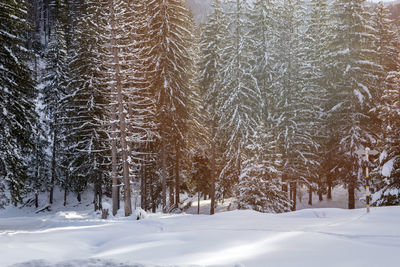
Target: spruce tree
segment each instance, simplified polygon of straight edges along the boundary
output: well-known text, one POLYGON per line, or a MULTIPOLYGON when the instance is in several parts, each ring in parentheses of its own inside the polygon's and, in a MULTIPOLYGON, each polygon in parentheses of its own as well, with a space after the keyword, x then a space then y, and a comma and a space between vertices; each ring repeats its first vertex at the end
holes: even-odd
POLYGON ((160 161, 162 192, 162 203, 163 211, 167 212, 167 181, 168 177, 167 170, 169 154, 168 146, 171 145, 173 140, 181 143, 186 131, 187 126, 186 121, 188 117, 187 111, 189 82, 188 78, 185 74, 191 71, 192 66, 192 61, 189 50, 192 44, 192 35, 190 31, 192 27, 192 21, 184 2, 180 0, 153 0, 148 3, 150 23, 149 32, 151 39, 152 73, 151 82, 156 101, 156 107, 157 121, 159 125, 160 147, 160 161))
POLYGON ((378 82, 380 89, 379 94, 375 99, 376 105, 381 123, 381 141, 376 150, 381 151, 378 170, 381 175, 377 175, 377 181, 375 187, 377 191, 373 196, 373 201, 376 206, 387 205, 398 205, 400 202, 400 184, 399 173, 400 169, 399 152, 400 139, 399 132, 399 91, 399 81, 400 77, 398 72, 400 68, 399 62, 400 48, 399 38, 398 34, 395 30, 393 21, 389 17, 389 10, 380 2, 375 9, 373 20, 376 33, 377 40, 375 44, 378 55, 377 62, 383 67, 380 71, 376 73, 379 78, 378 82))
POLYGON ((29 155, 34 149, 34 141, 37 118, 35 107, 36 90, 32 75, 32 71, 27 67, 27 60, 28 52, 26 48, 27 41, 25 37, 29 29, 27 18, 29 4, 28 1, 18 0, 13 1, 2 1, 0 8, 0 137, 0 199, 0 208, 8 203, 10 197, 13 204, 20 203, 27 189, 25 185, 28 174, 29 155), (9 195, 5 192, 9 190, 9 195))
POLYGON ((70 82, 73 92, 64 100, 67 107, 68 107, 66 124, 68 125, 69 130, 66 136, 70 148, 67 158, 67 167, 69 170, 71 178, 72 190, 79 194, 83 191, 88 183, 93 184, 95 198, 95 210, 101 209, 101 198, 103 186, 110 177, 110 145, 108 141, 107 127, 106 122, 108 118, 108 107, 107 86, 103 80, 103 76, 100 66, 102 66, 101 50, 102 41, 98 36, 100 30, 98 26, 101 22, 101 15, 96 7, 91 1, 88 1, 81 6, 81 15, 77 23, 71 44, 71 49, 74 51, 73 56, 69 64, 71 75, 70 82))
POLYGON ((237 1, 227 2, 228 35, 224 38, 225 48, 221 51, 222 61, 221 80, 222 86, 218 99, 218 132, 223 134, 221 137, 225 146, 223 149, 222 169, 220 173, 220 194, 224 197, 233 194, 234 189, 233 185, 237 183, 242 171, 243 149, 253 135, 256 127, 260 120, 261 104, 260 92, 255 78, 252 74, 252 67, 251 62, 253 62, 251 51, 253 45, 248 33, 248 25, 250 9, 247 1, 235 0, 237 1))
POLYGON ((373 127, 368 122, 375 114, 368 112, 372 109, 371 102, 376 91, 376 78, 372 74, 380 67, 374 61, 375 50, 370 46, 375 42, 375 35, 371 33, 371 16, 367 11, 362 0, 353 1, 345 0, 337 0, 332 3, 330 21, 332 36, 329 46, 329 58, 328 70, 330 74, 328 90, 330 117, 329 130, 337 132, 337 138, 334 142, 333 148, 340 158, 336 167, 342 171, 338 174, 342 177, 342 182, 348 186, 348 207, 351 209, 355 207, 355 191, 362 182, 362 160, 355 152, 365 146, 371 146, 376 140, 373 134, 373 127))
POLYGON ((203 103, 207 118, 206 124, 208 129, 211 154, 210 156, 211 168, 210 172, 211 178, 211 186, 210 191, 211 203, 210 214, 214 214, 215 202, 215 191, 216 179, 219 175, 217 163, 217 158, 218 147, 221 147, 219 135, 222 134, 217 132, 219 119, 218 114, 219 96, 222 86, 222 82, 221 77, 223 64, 221 53, 225 45, 224 40, 228 34, 228 23, 220 0, 217 0, 212 3, 213 11, 209 16, 207 23, 202 30, 200 48, 201 53, 200 66, 200 81, 199 81, 203 103))

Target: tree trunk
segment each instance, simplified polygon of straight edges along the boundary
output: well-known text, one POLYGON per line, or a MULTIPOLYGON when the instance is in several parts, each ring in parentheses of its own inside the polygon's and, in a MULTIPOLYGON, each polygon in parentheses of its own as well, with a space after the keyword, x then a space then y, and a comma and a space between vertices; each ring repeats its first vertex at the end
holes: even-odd
POLYGON ((197 195, 198 193, 198 203, 197 214, 200 214, 200 191, 199 189, 197 195))
POLYGON ((174 185, 172 179, 169 184, 169 207, 175 206, 174 205, 174 185))
POLYGON ((141 195, 140 199, 141 203, 140 205, 143 210, 147 209, 146 208, 145 206, 146 206, 145 202, 146 196, 145 188, 146 188, 145 180, 144 169, 145 168, 143 164, 140 169, 140 176, 141 186, 140 184, 141 190, 140 195, 141 195))
POLYGON ((99 210, 100 210, 104 209, 102 207, 102 194, 103 196, 102 191, 102 187, 100 182, 100 185, 98 195, 99 199, 98 197, 98 204, 99 210))
MULTIPOLYGON (((216 134, 216 122, 214 118, 212 124, 212 137, 210 137, 214 140, 211 140, 211 154, 212 152, 211 159, 211 181, 210 196, 211 200, 210 211, 210 215, 213 215, 215 212, 215 193, 216 173, 216 150, 215 146, 216 146, 215 142, 216 134)), ((215 102, 214 100, 213 107, 215 111, 215 102)))
POLYGON ((161 172, 162 180, 162 209, 163 213, 166 213, 167 212, 166 207, 167 209, 167 201, 166 197, 167 193, 167 161, 166 156, 167 158, 166 151, 166 141, 164 129, 163 124, 162 122, 161 136, 161 150, 162 164, 161 168, 162 168, 161 172))
POLYGON ((35 206, 37 209, 39 205, 38 198, 38 193, 39 192, 35 191, 35 206))
POLYGON ((81 200, 81 194, 79 191, 77 194, 77 200, 80 204, 81 200))
MULTIPOLYGON (((49 203, 52 204, 53 202, 53 195, 55 182, 56 170, 56 144, 57 140, 56 138, 57 132, 54 128, 53 134, 52 147, 52 151, 51 170, 51 180, 50 184, 49 203)), ((52 127, 56 127, 57 120, 55 118, 54 126, 52 127)))
POLYGON ((350 184, 348 186, 348 209, 355 209, 355 190, 354 185, 350 184))
POLYGON ((67 189, 64 189, 64 201, 63 205, 66 206, 67 204, 67 196, 68 192, 67 194, 67 189))
MULTIPOLYGON (((113 0, 109 0, 110 13, 111 31, 111 39, 113 52, 113 56, 114 70, 118 101, 119 127, 120 125, 120 140, 122 152, 123 181, 124 183, 124 208, 125 216, 130 216, 132 213, 131 195, 129 170, 128 155, 126 136, 126 128, 125 113, 123 104, 122 87, 120 73, 120 68, 118 48, 117 46, 115 28, 114 2, 113 0)), ((115 93, 115 87, 114 90, 115 93)))
POLYGON ((323 201, 323 191, 321 182, 319 182, 318 185, 318 193, 319 201, 323 201))
POLYGON ((297 183, 295 182, 291 182, 290 185, 290 193, 291 197, 290 198, 292 202, 291 210, 294 211, 296 210, 296 205, 297 189, 297 183))
POLYGON ((332 187, 331 180, 328 176, 327 183, 327 187, 328 185, 327 192, 327 199, 331 200, 332 198, 332 187))
POLYGON ((308 194, 309 192, 308 201, 308 205, 312 205, 312 194, 313 192, 312 187, 313 186, 309 185, 309 189, 308 194))
POLYGON ((180 167, 179 163, 180 159, 180 148, 179 144, 177 140, 175 140, 175 161, 176 159, 175 166, 175 206, 176 208, 179 206, 180 200, 180 167))

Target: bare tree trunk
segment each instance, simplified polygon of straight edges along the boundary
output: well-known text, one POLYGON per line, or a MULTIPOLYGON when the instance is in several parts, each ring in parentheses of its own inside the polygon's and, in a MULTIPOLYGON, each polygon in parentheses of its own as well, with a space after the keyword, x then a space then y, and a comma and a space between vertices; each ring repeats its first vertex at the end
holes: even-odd
MULTIPOLYGON (((174 185, 172 179, 172 178, 171 179, 169 183, 169 207, 175 206, 174 205, 174 185)), ((174 177, 172 175, 170 177, 174 177)))
POLYGON ((35 194, 35 206, 37 209, 39 205, 38 198, 38 192, 36 189, 35 194))
POLYGON ((348 186, 348 208, 351 209, 355 209, 355 190, 354 185, 350 184, 348 186))
POLYGON ((162 178, 162 209, 165 214, 167 211, 167 201, 166 197, 167 193, 167 173, 166 144, 165 132, 164 129, 163 124, 162 122, 161 133, 161 140, 162 144, 161 145, 162 169, 162 174, 161 172, 162 178))
POLYGON ((321 183, 319 183, 318 186, 318 193, 319 201, 323 201, 323 191, 321 183))
POLYGON ((308 205, 312 205, 312 194, 313 192, 312 187, 313 186, 309 185, 309 194, 308 201, 308 205))
MULTIPOLYGON (((125 216, 130 216, 132 213, 131 195, 130 182, 129 170, 128 155, 126 137, 126 125, 124 108, 123 104, 122 87, 120 73, 119 53, 116 41, 115 25, 114 4, 114 0, 109 0, 110 13, 111 31, 111 38, 113 53, 113 58, 115 77, 116 87, 117 91, 118 109, 119 118, 120 134, 120 140, 122 152, 123 181, 124 183, 124 206, 125 216)), ((115 93, 115 86, 114 91, 115 93)))
POLYGON ((140 171, 140 179, 141 183, 140 186, 141 189, 140 194, 141 204, 141 208, 145 210, 146 209, 145 204, 145 197, 146 199, 145 193, 146 183, 145 185, 144 169, 144 165, 142 165, 140 171))
POLYGON ((64 189, 64 201, 63 205, 66 206, 67 204, 67 196, 68 192, 67 194, 67 189, 64 189))
MULTIPOLYGON (((120 207, 120 190, 118 176, 117 155, 117 138, 116 134, 117 128, 117 117, 115 103, 112 103, 111 108, 111 120, 112 118, 111 134, 112 142, 111 140, 112 150, 112 174, 111 172, 112 180, 112 204, 113 208, 112 213, 114 217, 117 213, 120 207)), ((114 101, 115 99, 115 95, 113 99, 114 101)))
POLYGON ((179 205, 180 199, 180 167, 179 163, 180 159, 180 148, 179 144, 177 140, 175 140, 175 181, 175 205, 176 209, 179 205))
MULTIPOLYGON (((216 174, 216 146, 215 142, 216 134, 216 122, 214 117, 212 123, 212 127, 211 154, 211 181, 210 196, 211 200, 210 211, 210 215, 213 215, 215 212, 215 194, 216 174)), ((215 102, 214 100, 213 106, 213 110, 215 110, 215 102)))
MULTIPOLYGON (((50 186, 49 199, 49 203, 52 204, 53 202, 53 195, 55 182, 56 170, 56 144, 57 140, 56 135, 57 137, 57 131, 55 130, 53 131, 52 150, 51 171, 51 179, 50 186)), ((55 125, 52 127, 56 127, 56 119, 55 120, 55 125)))
POLYGON ((290 198, 292 202, 291 210, 294 211, 296 210, 296 205, 297 189, 297 183, 295 182, 290 182, 290 198))
POLYGON ((200 214, 200 191, 199 189, 197 195, 198 193, 198 203, 197 214, 200 214))
POLYGON ((327 187, 328 185, 327 192, 327 199, 331 200, 332 198, 332 183, 330 178, 328 176, 327 183, 327 187))

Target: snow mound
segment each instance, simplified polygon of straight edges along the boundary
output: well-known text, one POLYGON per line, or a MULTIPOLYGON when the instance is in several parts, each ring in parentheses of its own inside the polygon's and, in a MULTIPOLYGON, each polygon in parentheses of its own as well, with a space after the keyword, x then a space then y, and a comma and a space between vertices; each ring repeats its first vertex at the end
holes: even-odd
POLYGON ((388 161, 383 165, 382 170, 382 172, 381 172, 383 176, 388 177, 390 177, 391 173, 392 172, 394 163, 394 159, 392 159, 388 161))

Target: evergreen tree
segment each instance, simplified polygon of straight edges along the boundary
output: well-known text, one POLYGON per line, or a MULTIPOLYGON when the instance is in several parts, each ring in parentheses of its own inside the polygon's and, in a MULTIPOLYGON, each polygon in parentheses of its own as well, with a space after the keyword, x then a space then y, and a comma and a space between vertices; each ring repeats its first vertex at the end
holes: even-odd
POLYGON ((228 33, 227 25, 228 25, 227 19, 224 12, 221 1, 217 0, 212 3, 213 11, 209 16, 207 23, 202 30, 200 48, 201 53, 200 66, 200 81, 199 81, 203 103, 207 118, 206 124, 208 128, 211 154, 210 156, 211 168, 210 172, 211 178, 211 184, 210 191, 211 203, 210 214, 214 214, 215 202, 215 189, 216 179, 219 175, 217 163, 217 157, 221 157, 217 153, 219 147, 221 147, 219 135, 217 131, 219 118, 218 108, 219 102, 218 103, 219 96, 222 86, 221 74, 222 72, 222 63, 221 53, 225 45, 224 41, 228 33))
MULTIPOLYGON (((49 203, 53 204, 53 194, 55 184, 62 181, 65 177, 63 174, 63 169, 57 163, 62 161, 63 155, 63 147, 62 143, 64 137, 63 120, 66 114, 64 108, 63 99, 69 93, 68 86, 69 75, 68 60, 67 34, 65 25, 63 19, 66 9, 61 1, 59 6, 54 3, 53 8, 58 9, 59 12, 55 22, 55 30, 51 37, 46 51, 44 75, 41 80, 41 91, 43 99, 44 111, 46 115, 46 120, 51 152, 50 161, 51 175, 51 179, 49 187, 49 203)), ((64 181, 63 185, 68 185, 64 181)))
POLYGON ((238 186, 237 199, 239 208, 249 208, 257 211, 278 213, 280 212, 289 211, 290 203, 286 193, 282 191, 281 176, 279 168, 281 163, 276 153, 276 147, 277 143, 271 143, 271 137, 272 133, 266 133, 262 123, 257 129, 257 131, 252 139, 253 143, 247 145, 245 149, 246 158, 243 163, 243 169, 238 186))
POLYGON ((390 14, 387 8, 380 2, 376 8, 374 14, 374 26, 377 38, 375 45, 376 49, 379 53, 377 55, 377 61, 382 68, 377 74, 379 81, 378 83, 380 88, 379 95, 375 98, 381 101, 374 100, 378 103, 377 108, 381 122, 382 141, 376 150, 381 151, 379 171, 383 175, 378 175, 376 186, 377 192, 373 195, 374 204, 379 206, 384 205, 398 205, 400 202, 400 181, 399 176, 400 166, 399 147, 400 143, 399 128, 399 94, 400 90, 399 85, 399 56, 400 54, 399 37, 395 30, 393 21, 388 18, 390 14))
POLYGON ((188 96, 189 82, 188 78, 185 74, 191 71, 192 65, 192 61, 189 50, 192 44, 192 36, 191 31, 193 23, 184 2, 180 0, 153 0, 148 3, 150 22, 149 32, 152 42, 151 54, 153 65, 151 81, 156 100, 156 107, 157 121, 159 124, 160 148, 160 158, 162 193, 162 201, 163 211, 166 212, 167 208, 167 160, 170 155, 168 152, 168 145, 171 145, 173 140, 181 144, 187 128, 186 121, 188 117, 188 96))
POLYGON ((314 160, 313 164, 310 164, 310 170, 307 179, 307 183, 309 187, 309 204, 312 205, 312 192, 316 188, 321 202, 322 200, 322 194, 325 187, 332 187, 332 177, 330 174, 330 167, 331 159, 329 144, 331 134, 326 127, 327 115, 327 82, 329 73, 326 70, 329 38, 330 34, 329 30, 328 9, 326 0, 313 0, 308 3, 308 15, 307 28, 304 35, 304 59, 302 71, 302 75, 304 80, 304 89, 306 98, 308 98, 308 108, 311 112, 309 119, 311 122, 308 131, 312 138, 314 145, 309 154, 314 160))
POLYGON ((254 61, 251 56, 252 41, 248 33, 248 25, 250 9, 247 1, 235 0, 237 1, 227 2, 228 29, 228 33, 224 40, 225 46, 221 52, 222 60, 222 68, 220 80, 222 84, 221 92, 218 97, 218 131, 225 145, 223 152, 222 167, 219 178, 220 182, 219 194, 223 197, 233 193, 233 185, 237 183, 242 171, 242 151, 255 131, 255 127, 260 122, 261 103, 260 92, 257 86, 256 80, 252 73, 252 67, 251 62, 254 61))
POLYGON ((337 132, 337 139, 333 148, 340 158, 337 165, 337 169, 342 171, 339 174, 348 188, 349 198, 349 208, 354 208, 355 204, 354 193, 356 188, 360 186, 362 174, 362 160, 354 152, 365 146, 371 146, 377 139, 372 135, 373 129, 368 122, 373 114, 368 112, 371 108, 371 101, 376 91, 376 78, 372 74, 380 67, 374 61, 375 52, 371 46, 375 41, 375 35, 371 33, 371 16, 364 7, 363 0, 352 1, 346 0, 335 0, 332 5, 330 20, 332 29, 332 36, 329 46, 329 64, 328 69, 330 73, 328 90, 331 124, 328 129, 337 132))
POLYGON ((27 1, 19 0, 12 1, 2 1, 0 8, 0 137, 0 207, 4 206, 10 197, 13 204, 20 203, 27 189, 25 185, 28 173, 29 154, 33 152, 37 116, 35 110, 35 105, 36 91, 34 82, 32 78, 32 73, 26 63, 28 52, 25 48, 27 43, 25 36, 29 29, 29 25, 27 19, 28 9, 29 5, 27 1), (5 192, 9 190, 9 195, 5 192))
POLYGON ((107 105, 108 107, 107 87, 103 80, 103 75, 100 67, 102 64, 101 52, 102 40, 98 38, 99 30, 98 26, 101 22, 101 16, 97 7, 90 1, 88 1, 81 6, 81 15, 76 26, 71 46, 74 51, 74 54, 69 65, 71 72, 71 78, 70 85, 73 89, 73 92, 63 100, 68 108, 68 117, 66 123, 69 130, 66 137, 70 149, 67 158, 66 166, 69 170, 71 179, 72 189, 79 195, 85 188, 88 183, 94 184, 95 204, 95 210, 101 209, 101 204, 102 186, 109 180, 110 172, 109 168, 110 164, 110 147, 106 124, 108 118, 107 105))
POLYGON ((311 76, 305 55, 305 50, 306 46, 304 38, 305 32, 307 30, 305 8, 302 1, 296 1, 286 0, 279 7, 280 20, 277 28, 280 34, 275 50, 279 58, 277 70, 277 76, 273 84, 273 90, 275 113, 273 116, 277 134, 279 151, 282 156, 282 164, 281 168, 283 181, 290 185, 290 199, 292 202, 292 210, 296 210, 296 205, 297 185, 299 181, 304 181, 309 184, 315 168, 318 164, 316 153, 319 145, 315 138, 316 130, 319 126, 317 120, 320 110, 315 94, 319 90, 315 86, 311 86, 311 76))

